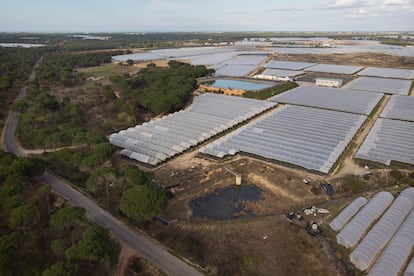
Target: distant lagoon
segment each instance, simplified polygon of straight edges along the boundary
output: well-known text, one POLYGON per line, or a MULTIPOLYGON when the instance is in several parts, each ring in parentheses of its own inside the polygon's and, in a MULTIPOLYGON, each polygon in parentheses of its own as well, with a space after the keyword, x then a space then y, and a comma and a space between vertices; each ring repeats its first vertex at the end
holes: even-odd
POLYGON ((43 47, 47 45, 43 44, 38 44, 20 43, 0 43, 0 47, 17 48, 26 48, 43 47))

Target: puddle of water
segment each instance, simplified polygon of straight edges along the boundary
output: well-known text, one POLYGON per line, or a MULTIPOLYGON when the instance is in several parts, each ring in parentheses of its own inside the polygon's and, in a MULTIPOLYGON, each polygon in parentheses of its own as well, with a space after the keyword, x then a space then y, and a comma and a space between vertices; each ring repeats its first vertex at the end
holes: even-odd
POLYGON ((255 215, 251 210, 246 210, 245 203, 248 202, 256 202, 261 198, 262 192, 259 188, 253 185, 244 184, 240 186, 231 186, 216 190, 212 193, 191 201, 189 205, 192 210, 192 218, 206 218, 216 220, 227 220, 242 217, 251 217, 255 215))

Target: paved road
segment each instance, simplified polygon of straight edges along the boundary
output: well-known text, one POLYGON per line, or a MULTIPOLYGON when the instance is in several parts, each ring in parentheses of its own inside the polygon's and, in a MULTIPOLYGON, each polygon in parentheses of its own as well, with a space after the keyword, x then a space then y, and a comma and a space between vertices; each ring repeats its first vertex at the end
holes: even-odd
POLYGON ((162 245, 144 235, 133 230, 101 208, 94 202, 90 199, 74 189, 63 180, 55 176, 48 172, 45 172, 44 175, 37 177, 37 179, 49 185, 59 194, 67 199, 72 205, 84 208, 90 218, 98 224, 108 229, 119 241, 140 253, 145 258, 170 275, 202 275, 201 273, 168 252, 166 250, 162 245))
MULTIPOLYGON (((146 235, 133 230, 97 205, 96 203, 71 187, 69 183, 47 171, 41 176, 36 178, 52 187, 56 192, 68 200, 72 204, 84 208, 91 219, 100 225, 108 229, 114 237, 127 246, 139 252, 141 256, 148 260, 165 272, 170 275, 177 275, 181 276, 190 275, 203 275, 192 267, 170 253, 160 244, 146 235)), ((15 131, 19 113, 11 111, 4 127, 2 137, 2 144, 5 151, 13 153, 17 156, 26 156, 24 149, 16 142, 15 131)), ((16 99, 20 99, 25 96, 27 87, 23 87, 16 99)), ((33 70, 28 80, 34 80, 35 74, 33 70)), ((40 59, 36 66, 40 63, 40 59)))
POLYGON ((24 151, 16 141, 15 132, 19 113, 18 112, 10 111, 3 130, 2 139, 2 143, 4 151, 15 154, 17 156, 21 157, 26 155, 24 151))
MULTIPOLYGON (((10 111, 3 130, 1 138, 2 138, 2 143, 4 151, 15 154, 17 156, 22 157, 27 155, 22 147, 17 143, 15 135, 16 127, 19 114, 18 112, 10 111)), ((35 70, 39 65, 44 58, 42 56, 37 62, 34 67, 30 75, 29 76, 28 81, 33 81, 35 78, 35 70)), ((17 95, 16 101, 21 99, 26 96, 27 86, 24 86, 19 92, 18 97, 17 95)))

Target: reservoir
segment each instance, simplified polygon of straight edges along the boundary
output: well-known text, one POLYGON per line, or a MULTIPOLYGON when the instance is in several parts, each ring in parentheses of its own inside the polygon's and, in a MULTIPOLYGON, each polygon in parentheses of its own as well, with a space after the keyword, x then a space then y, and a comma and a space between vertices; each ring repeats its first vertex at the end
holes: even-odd
POLYGON ((275 84, 270 83, 258 82, 243 81, 239 80, 221 79, 218 79, 211 82, 205 83, 205 84, 210 86, 215 87, 226 89, 228 88, 233 89, 239 89, 249 91, 261 90, 267 88, 274 86, 275 84))

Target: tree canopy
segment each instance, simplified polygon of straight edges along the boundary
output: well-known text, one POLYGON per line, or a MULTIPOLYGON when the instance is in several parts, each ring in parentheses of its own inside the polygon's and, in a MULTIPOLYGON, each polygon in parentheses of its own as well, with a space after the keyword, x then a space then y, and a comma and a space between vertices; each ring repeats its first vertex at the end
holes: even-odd
POLYGON ((11 228, 24 229, 33 225, 39 218, 39 211, 37 207, 33 205, 25 205, 18 207, 11 210, 9 216, 9 224, 11 228))
POLYGON ((142 107, 156 114, 176 111, 184 107, 197 85, 196 78, 203 77, 213 72, 202 65, 195 66, 173 60, 169 62, 169 69, 159 68, 150 64, 139 72, 134 78, 128 75, 111 77, 111 79, 119 88, 123 93, 126 98, 130 99, 134 109, 138 107, 142 107))
POLYGON ((128 216, 138 221, 146 220, 159 213, 166 207, 167 203, 167 199, 165 193, 160 189, 156 187, 149 185, 135 185, 124 192, 121 199, 120 204, 120 210, 128 216))
POLYGON ((66 207, 59 209, 57 212, 52 215, 49 221, 50 226, 54 229, 58 231, 61 231, 74 225, 80 223, 84 220, 84 216, 85 210, 79 207, 66 207))
POLYGON ((66 53, 56 52, 45 55, 44 59, 36 71, 38 80, 44 80, 48 82, 57 83, 67 86, 72 86, 80 82, 81 75, 75 72, 74 69, 84 67, 97 66, 102 64, 111 62, 112 55, 122 54, 124 51, 117 51, 113 52, 80 53, 66 53))
POLYGON ((58 261, 57 263, 53 265, 49 268, 44 271, 43 270, 42 276, 74 276, 78 275, 79 267, 79 266, 76 262, 70 261, 58 261))
POLYGON ((102 260, 110 267, 114 266, 117 262, 117 258, 119 251, 119 249, 114 241, 110 239, 108 231, 100 226, 94 225, 88 227, 85 231, 82 240, 75 244, 66 251, 66 255, 68 259, 73 260, 86 260, 97 261, 102 260))

